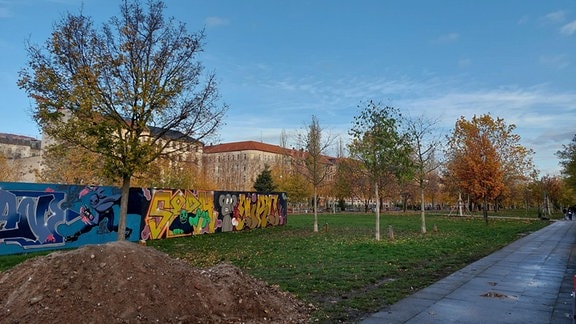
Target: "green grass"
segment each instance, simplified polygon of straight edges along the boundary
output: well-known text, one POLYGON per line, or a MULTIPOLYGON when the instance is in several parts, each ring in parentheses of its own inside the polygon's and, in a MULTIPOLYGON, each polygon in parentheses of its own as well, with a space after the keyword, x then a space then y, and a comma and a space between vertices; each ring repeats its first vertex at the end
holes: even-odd
POLYGON ((324 322, 352 322, 367 313, 378 311, 384 306, 395 302, 517 239, 521 236, 541 228, 549 223, 533 219, 490 219, 488 225, 479 217, 457 217, 427 216, 428 234, 420 234, 420 215, 389 215, 381 217, 381 241, 375 241, 375 219, 373 214, 319 214, 320 232, 313 233, 313 215, 290 215, 287 226, 248 231, 165 240, 151 241, 149 245, 199 267, 207 267, 220 262, 229 262, 258 278, 291 292, 303 300, 316 306, 315 318, 324 322), (394 241, 388 238, 389 225, 394 230, 394 241), (435 224, 438 232, 431 231, 435 224))
MULTIPOLYGON (((293 294, 316 307, 314 318, 321 322, 354 322, 368 313, 376 312, 386 305, 397 301, 525 235, 549 224, 534 217, 527 218, 501 219, 491 218, 487 225, 481 217, 449 217, 437 215, 427 215, 428 234, 420 234, 420 217, 416 214, 382 215, 381 220, 381 241, 375 241, 375 219, 373 214, 319 214, 319 232, 313 233, 313 215, 289 215, 288 224, 284 226, 246 231, 194 236, 175 239, 148 241, 148 245, 184 260, 197 267, 208 267, 221 262, 230 262, 252 275, 293 294), (394 241, 388 238, 389 225, 394 229, 394 241), (435 224, 438 232, 432 231, 435 224)), ((4 270, 29 257, 25 255, 0 256, 0 270, 4 270)))
POLYGON ((44 251, 42 252, 37 252, 24 254, 20 254, 0 256, 0 272, 4 271, 26 260, 37 256, 41 256, 46 255, 54 251, 44 251))

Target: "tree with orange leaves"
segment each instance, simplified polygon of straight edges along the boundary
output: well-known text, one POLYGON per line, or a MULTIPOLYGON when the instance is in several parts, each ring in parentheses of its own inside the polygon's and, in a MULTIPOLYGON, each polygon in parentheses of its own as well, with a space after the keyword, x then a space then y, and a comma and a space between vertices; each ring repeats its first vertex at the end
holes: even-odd
POLYGON ((531 159, 527 158, 530 152, 518 144, 519 137, 511 132, 515 129, 515 125, 507 126, 501 118, 494 119, 488 114, 480 116, 474 116, 470 121, 462 117, 456 122, 455 128, 448 142, 447 159, 446 165, 449 176, 458 189, 467 193, 475 204, 483 206, 484 218, 487 223, 487 201, 494 201, 506 190, 505 177, 511 177, 510 172, 511 161, 519 161, 520 165, 531 164, 531 159))

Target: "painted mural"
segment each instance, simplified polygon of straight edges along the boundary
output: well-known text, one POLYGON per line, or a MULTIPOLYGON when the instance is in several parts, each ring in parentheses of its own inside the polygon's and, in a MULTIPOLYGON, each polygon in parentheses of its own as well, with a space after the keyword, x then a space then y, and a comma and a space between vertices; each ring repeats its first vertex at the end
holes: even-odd
MULTIPOLYGON (((117 224, 120 206, 120 190, 115 187, 106 187, 46 184, 20 183, 0 183, 0 254, 9 254, 60 248, 71 248, 86 244, 97 244, 116 240, 118 228, 117 224)), ((138 240, 137 234, 141 221, 141 215, 128 214, 127 219, 127 228, 124 234, 127 240, 138 240)))
POLYGON ((286 207, 287 201, 284 193, 276 193, 266 194, 243 192, 183 190, 177 189, 158 189, 153 190, 144 222, 144 228, 140 237, 145 240, 152 239, 158 239, 209 233, 228 232, 272 226, 285 225, 287 218, 286 207))
MULTIPOLYGON (((118 223, 121 195, 119 188, 108 186, 90 186, 24 183, 0 183, 0 255, 65 248, 72 248, 87 244, 100 244, 116 240, 118 236, 118 223)), ((166 189, 131 188, 128 203, 128 210, 124 237, 131 241, 161 239, 210 233, 228 232, 282 225, 287 223, 286 198, 284 193, 260 194, 262 193, 166 189)))

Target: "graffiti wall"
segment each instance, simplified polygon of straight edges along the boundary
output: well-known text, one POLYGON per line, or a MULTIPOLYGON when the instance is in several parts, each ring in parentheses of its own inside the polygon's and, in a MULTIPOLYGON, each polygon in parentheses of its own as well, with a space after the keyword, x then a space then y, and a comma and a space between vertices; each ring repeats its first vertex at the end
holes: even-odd
MULTIPOLYGON (((65 248, 72 248, 87 244, 100 244, 116 240, 118 236, 118 221, 121 197, 120 188, 108 186, 88 186, 26 183, 0 183, 0 255, 65 248)), ((162 239, 208 233, 226 232, 283 225, 287 220, 285 193, 260 194, 260 193, 166 189, 131 188, 128 203, 126 229, 123 234, 126 239, 132 241, 155 239, 162 239)))
POLYGON ((144 226, 141 236, 142 240, 157 239, 199 234, 236 231, 272 226, 285 225, 287 218, 286 207, 287 201, 284 193, 261 194, 257 193, 217 191, 200 191, 172 189, 158 189, 152 191, 148 209, 145 215, 144 226))

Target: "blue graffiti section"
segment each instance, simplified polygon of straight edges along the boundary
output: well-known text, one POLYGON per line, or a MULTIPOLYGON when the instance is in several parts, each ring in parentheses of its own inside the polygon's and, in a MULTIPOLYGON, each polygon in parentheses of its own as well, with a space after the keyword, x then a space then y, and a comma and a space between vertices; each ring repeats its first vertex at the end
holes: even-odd
POLYGON ((64 237, 56 231, 60 224, 69 224, 78 218, 79 214, 69 209, 63 209, 60 207, 66 200, 66 193, 62 192, 29 191, 9 190, 0 189, 0 243, 11 244, 16 244, 23 248, 44 247, 52 247, 64 245, 64 237))

